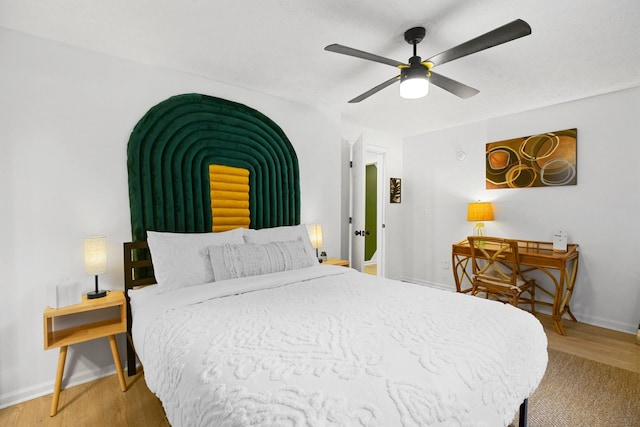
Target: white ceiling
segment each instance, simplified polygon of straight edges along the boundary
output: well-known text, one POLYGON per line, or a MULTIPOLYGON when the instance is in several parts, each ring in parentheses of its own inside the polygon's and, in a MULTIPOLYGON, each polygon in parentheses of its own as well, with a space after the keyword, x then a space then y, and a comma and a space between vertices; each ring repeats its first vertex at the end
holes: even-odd
POLYGON ((322 0, 0 0, 0 26, 146 64, 174 69, 296 101, 341 112, 344 119, 354 123, 403 135, 410 135, 632 87, 640 86, 640 1, 634 0, 322 0), (418 48, 418 55, 427 58, 518 18, 527 21, 532 28, 532 35, 442 65, 433 70, 480 90, 480 94, 464 101, 434 86, 428 96, 419 100, 404 100, 399 97, 396 84, 358 104, 347 104, 348 100, 397 74, 397 68, 325 51, 326 44, 338 43, 404 62, 412 55, 412 47, 402 39, 405 29, 419 25, 426 27, 427 35, 418 48))

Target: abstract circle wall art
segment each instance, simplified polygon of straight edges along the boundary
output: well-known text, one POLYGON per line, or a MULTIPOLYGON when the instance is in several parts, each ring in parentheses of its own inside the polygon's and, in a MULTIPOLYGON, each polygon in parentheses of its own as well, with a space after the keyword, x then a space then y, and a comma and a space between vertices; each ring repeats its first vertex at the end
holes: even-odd
POLYGON ((564 130, 493 142, 486 144, 486 189, 542 187, 577 185, 577 128, 564 130))

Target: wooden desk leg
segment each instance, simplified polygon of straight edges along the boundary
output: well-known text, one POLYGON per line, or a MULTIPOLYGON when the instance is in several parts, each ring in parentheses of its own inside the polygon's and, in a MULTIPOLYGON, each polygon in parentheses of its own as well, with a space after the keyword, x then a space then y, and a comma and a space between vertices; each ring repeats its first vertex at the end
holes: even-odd
POLYGON ((127 389, 126 383, 124 377, 124 375, 121 364, 116 340, 114 335, 107 336, 108 337, 113 357, 116 371, 120 385, 121 391, 126 391, 127 389))
POLYGON ((472 280, 466 270, 468 263, 471 258, 453 253, 452 254, 452 260, 451 267, 453 272, 454 280, 456 287, 456 292, 463 293, 468 293, 472 291, 472 280), (466 279, 469 283, 470 287, 462 289, 462 285, 466 279))
MULTIPOLYGON (((575 283, 577 272, 578 262, 578 258, 575 258, 571 264, 571 259, 560 271, 559 282, 556 282, 556 294, 554 298, 553 315, 557 332, 562 335, 566 335, 562 323, 562 318, 564 313, 568 313, 571 319, 575 322, 577 322, 577 320, 571 311, 569 305, 575 283), (565 279, 566 281, 566 292, 565 289, 565 279)), ((553 280, 553 276, 549 274, 549 275, 553 280)))
POLYGON ((553 317, 556 330, 560 335, 566 335, 562 322, 562 319, 565 312, 569 315, 572 321, 577 322, 576 318, 573 314, 568 306, 566 306, 563 311, 562 311, 558 314, 555 313, 555 307, 554 309, 554 313, 553 317))
POLYGON ((553 317, 554 323, 557 333, 564 336, 566 334, 563 327, 562 322, 562 315, 559 315, 555 313, 554 312, 553 317))
POLYGON ((61 387, 65 364, 68 346, 61 346, 60 349, 54 389, 52 403, 50 413, 51 418, 56 415, 57 411, 61 387))

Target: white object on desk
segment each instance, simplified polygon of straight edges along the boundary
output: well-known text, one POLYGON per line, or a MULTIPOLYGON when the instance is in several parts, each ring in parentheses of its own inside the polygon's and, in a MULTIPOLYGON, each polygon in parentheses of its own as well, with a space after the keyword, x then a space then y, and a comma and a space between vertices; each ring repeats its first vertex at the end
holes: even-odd
POLYGON ((47 291, 47 305, 52 308, 58 308, 81 303, 82 301, 82 292, 80 283, 76 282, 74 283, 68 283, 49 285, 47 291))
POLYGON ((555 232, 553 236, 553 250, 556 251, 566 252, 567 250, 567 233, 564 231, 560 230, 556 232, 555 232))

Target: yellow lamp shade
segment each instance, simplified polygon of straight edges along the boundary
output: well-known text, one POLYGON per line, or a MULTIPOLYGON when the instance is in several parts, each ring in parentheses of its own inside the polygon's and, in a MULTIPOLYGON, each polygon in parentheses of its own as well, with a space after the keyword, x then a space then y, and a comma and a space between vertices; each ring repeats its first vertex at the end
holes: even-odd
POLYGON ((491 221, 494 219, 493 206, 491 202, 473 202, 468 204, 467 219, 469 221, 479 222, 486 221, 491 221))

